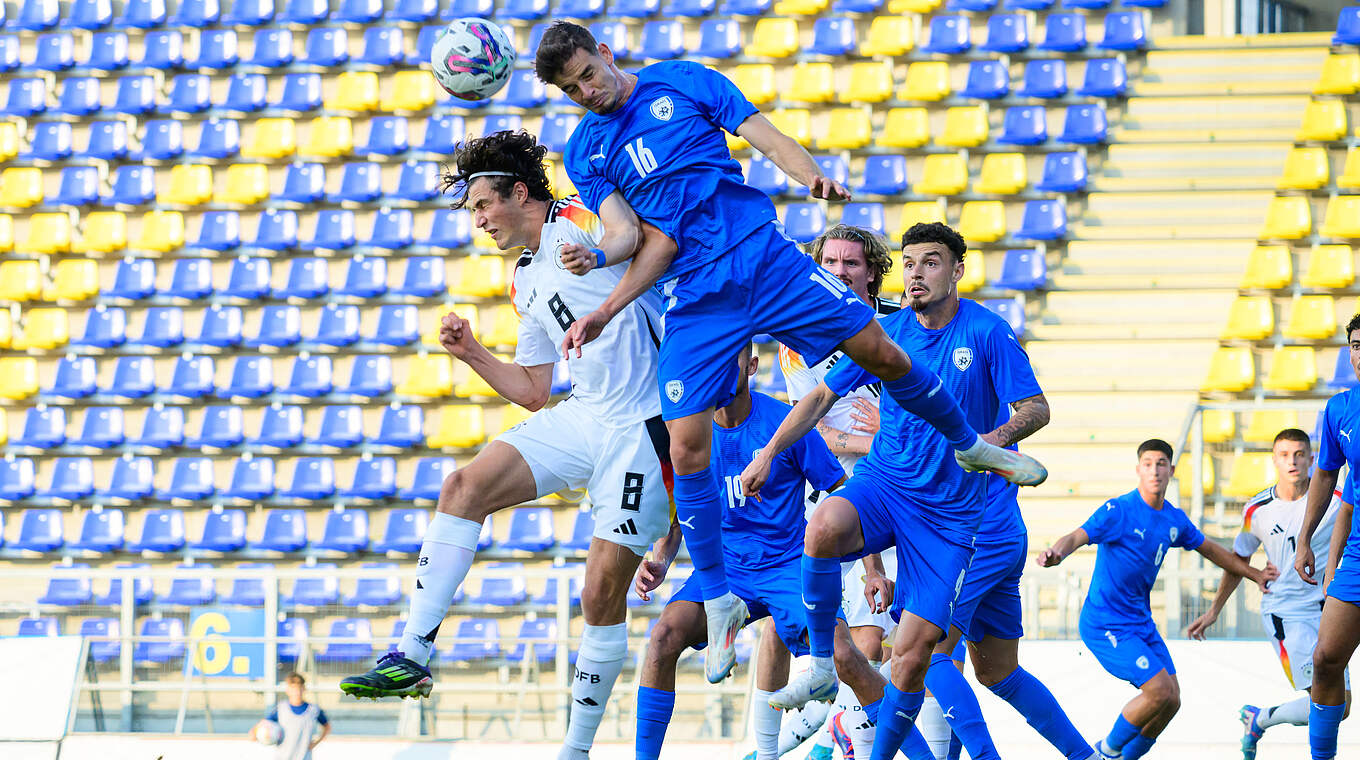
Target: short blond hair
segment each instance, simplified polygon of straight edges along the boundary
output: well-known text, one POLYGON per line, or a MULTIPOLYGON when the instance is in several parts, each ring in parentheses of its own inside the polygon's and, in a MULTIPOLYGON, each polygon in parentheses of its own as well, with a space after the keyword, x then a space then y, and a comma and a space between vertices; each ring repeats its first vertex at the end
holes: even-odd
POLYGON ((883 237, 871 230, 853 225, 836 224, 820 235, 810 244, 809 253, 816 262, 820 264, 825 244, 827 240, 844 240, 860 243, 871 275, 868 285, 868 292, 871 297, 877 297, 887 274, 892 270, 892 256, 883 237))

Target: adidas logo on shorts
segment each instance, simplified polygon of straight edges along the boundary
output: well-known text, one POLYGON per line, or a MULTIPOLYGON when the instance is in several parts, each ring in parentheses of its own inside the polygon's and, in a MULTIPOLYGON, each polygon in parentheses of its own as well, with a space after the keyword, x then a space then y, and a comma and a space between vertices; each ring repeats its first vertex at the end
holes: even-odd
POLYGON ((614 528, 612 532, 617 534, 634 536, 638 535, 638 531, 633 520, 629 518, 627 521, 614 528))

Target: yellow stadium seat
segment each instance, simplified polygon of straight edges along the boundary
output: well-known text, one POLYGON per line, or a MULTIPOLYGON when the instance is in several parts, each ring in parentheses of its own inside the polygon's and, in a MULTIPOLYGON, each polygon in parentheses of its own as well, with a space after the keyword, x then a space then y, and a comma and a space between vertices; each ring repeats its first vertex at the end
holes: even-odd
POLYGON ((505 404, 501 409, 499 425, 499 432, 504 432, 512 427, 525 421, 531 417, 534 413, 517 404, 505 404))
POLYGON ((882 56, 891 57, 903 55, 914 48, 915 36, 915 24, 912 16, 896 15, 877 15, 871 22, 865 40, 860 46, 859 50, 861 55, 873 57, 882 56))
POLYGON ((1231 411, 1219 409, 1204 409, 1201 418, 1203 441, 1207 443, 1219 443, 1229 441, 1235 433, 1235 416, 1231 411))
POLYGON ((554 162, 548 161, 548 176, 550 177, 552 190, 557 198, 566 197, 577 192, 575 187, 565 170, 561 165, 554 162))
POLYGON ((483 344, 490 346, 502 346, 511 347, 516 346, 520 320, 512 304, 501 304, 491 308, 490 323, 486 330, 480 333, 483 344))
POLYGON ((439 410, 435 431, 426 438, 426 445, 431 448, 470 448, 481 444, 486 438, 482 406, 468 404, 446 405, 439 410))
POLYGON ((1311 346, 1285 346, 1276 349, 1273 353, 1270 370, 1263 385, 1266 390, 1295 392, 1311 390, 1317 382, 1316 354, 1311 346))
POLYGON ((798 62, 794 67, 792 85, 788 96, 793 101, 809 103, 825 103, 835 99, 834 70, 831 63, 822 61, 806 62, 798 62))
POLYGON ((783 133, 805 147, 811 145, 811 113, 805 109, 777 109, 767 114, 767 118, 783 133))
POLYGON ((930 13, 940 6, 942 0, 888 0, 887 9, 889 13, 901 14, 906 13, 923 14, 930 13))
POLYGON ((504 260, 498 256, 470 256, 463 259, 459 268, 459 277, 450 284, 450 292, 455 295, 478 297, 493 297, 506 295, 505 266, 504 260))
POLYGON ((731 73, 731 80, 752 104, 762 105, 775 101, 776 91, 773 66, 769 64, 742 64, 734 68, 731 73))
POLYGON ((65 253, 71 251, 72 235, 72 220, 70 215, 65 213, 39 213, 28 218, 27 236, 17 247, 23 252, 44 254, 65 253))
POLYGON ((353 128, 351 120, 347 117, 325 116, 315 118, 310 122, 307 139, 298 149, 299 155, 307 157, 340 157, 350 155, 353 151, 353 128))
POLYGON ((36 359, 29 357, 2 357, 0 361, 0 398, 19 400, 28 398, 38 393, 38 368, 36 359))
POLYGON ((206 165, 186 164, 178 164, 171 167, 169 188, 166 194, 158 199, 161 203, 184 206, 194 206, 207 203, 212 199, 213 183, 212 168, 206 165))
POLYGON ((941 61, 919 61, 910 64, 907 70, 905 85, 900 96, 904 100, 938 101, 948 97, 951 91, 949 63, 941 61))
MULTIPOLYGON (((254 122, 241 146, 241 156, 245 158, 276 159, 292 156, 297 150, 295 122, 290 118, 263 118, 254 122)), ((426 76, 422 78, 432 80, 432 77, 426 76)))
POLYGON ((959 293, 965 294, 975 292, 983 288, 986 284, 985 273, 985 262, 981 252, 971 249, 965 252, 964 263, 964 273, 957 286, 959 293))
POLYGON ((954 153, 947 154, 933 154, 926 156, 921 179, 914 188, 916 193, 930 195, 955 195, 963 192, 968 186, 968 169, 966 160, 962 155, 954 153))
POLYGON ((473 248, 484 250, 497 250, 494 240, 488 233, 481 229, 475 229, 473 233, 472 243, 471 244, 473 248))
POLYGON ((923 146, 930 141, 928 111, 924 108, 913 107, 907 108, 901 107, 890 109, 885 117, 883 128, 877 143, 886 147, 899 147, 914 148, 923 146))
POLYGON ((1238 346, 1221 346, 1215 350, 1211 358, 1208 374, 1201 390, 1208 392, 1218 391, 1229 392, 1238 392, 1250 388, 1255 382, 1254 360, 1250 348, 1238 346))
POLYGON ((1273 306, 1270 298, 1265 296, 1239 296, 1231 303, 1228 315, 1228 319, 1221 336, 1224 340, 1259 340, 1270 336, 1274 330, 1273 306))
POLYGON ((1027 167, 1025 156, 1019 153, 989 153, 983 157, 979 181, 975 187, 979 193, 1008 195, 1022 192, 1027 186, 1027 167))
POLYGON ((1266 218, 1261 237, 1269 239, 1297 239, 1307 236, 1312 230, 1311 210, 1307 197, 1299 196, 1277 196, 1272 199, 1267 210, 1266 218))
POLYGON ((19 151, 20 142, 17 124, 13 122, 0 122, 0 161, 7 161, 17 156, 19 151))
POLYGON ((939 138, 938 142, 944 145, 955 147, 975 147, 987 141, 989 130, 987 110, 985 105, 954 106, 947 109, 944 132, 939 138))
POLYGON ((1332 53, 1325 61, 1319 81, 1314 85, 1314 92, 1320 94, 1334 94, 1343 95, 1355 93, 1360 89, 1360 53, 1332 53))
POLYGON ((1288 189, 1299 189, 1308 190, 1320 188, 1327 184, 1329 177, 1329 166, 1326 148, 1314 147, 1295 147, 1287 154, 1283 174, 1278 183, 1278 187, 1288 189))
POLYGON ((243 164, 230 165, 226 171, 224 190, 217 197, 217 202, 225 204, 254 205, 261 203, 270 196, 268 167, 263 164, 243 164))
POLYGON ((336 87, 331 97, 326 99, 324 106, 327 110, 364 112, 376 110, 379 105, 379 80, 376 72, 362 71, 344 71, 336 79, 336 87))
POLYGON ((436 84, 434 78, 424 71, 416 69, 397 71, 380 99, 380 109, 385 112, 424 111, 433 106, 436 98, 436 84))
POLYGON ((1299 428, 1299 416, 1297 410, 1288 409, 1284 410, 1268 409, 1261 409, 1252 413, 1246 429, 1243 434, 1243 439, 1249 443, 1266 444, 1271 444, 1278 433, 1286 428, 1299 428))
POLYGON ((1240 284, 1242 288, 1280 289, 1288 286, 1293 280, 1292 258, 1288 247, 1281 245, 1256 246, 1249 256, 1247 269, 1240 284))
POLYGON ((970 201, 963 204, 957 228, 959 233, 970 243, 990 243, 1004 238, 1006 234, 1006 223, 1005 204, 1001 201, 992 201, 970 201))
POLYGON ((1333 196, 1328 202, 1322 227, 1321 234, 1328 237, 1339 238, 1360 238, 1360 195, 1353 196, 1333 196))
POLYGON ((14 244, 13 219, 10 215, 0 214, 0 252, 8 252, 13 250, 14 244))
POLYGON ((742 138, 732 133, 723 132, 729 151, 735 153, 750 148, 749 142, 742 138))
POLYGON ((843 102, 863 102, 874 103, 886 101, 893 96, 893 66, 888 60, 854 63, 850 68, 848 86, 839 99, 843 102))
POLYGON ((451 356, 440 353, 410 355, 406 363, 406 378, 396 386, 395 392, 400 395, 426 397, 430 398, 450 396, 453 388, 453 369, 451 356))
MULTIPOLYGON (((1179 491, 1183 501, 1188 502, 1193 496, 1192 467, 1188 455, 1182 455, 1176 466, 1176 477, 1179 483, 1179 491)), ((1208 494, 1213 491, 1216 481, 1215 469, 1212 456, 1206 452, 1202 458, 1202 474, 1200 488, 1203 493, 1208 494)))
POLYGON ((785 17, 766 17, 758 20, 755 25, 751 43, 745 48, 746 55, 754 57, 787 58, 799 49, 799 35, 797 23, 794 19, 785 17))
POLYGON ((100 290, 98 264, 95 260, 87 258, 69 258, 57 262, 53 269, 52 300, 61 300, 83 301, 97 296, 100 290))
MULTIPOLYGON (((883 280, 880 287, 880 296, 886 298, 899 298, 904 292, 904 285, 901 273, 897 271, 891 271, 883 280)), ((895 265, 894 270, 898 269, 895 265)))
POLYGON ((1322 340, 1330 338, 1337 333, 1336 304, 1331 295, 1303 295, 1294 299, 1288 321, 1283 332, 1286 337, 1311 340, 1322 340))
POLYGON ((778 0, 772 8, 773 13, 780 15, 794 15, 811 16, 818 15, 828 7, 830 0, 778 0))
POLYGON ((872 139, 871 112, 866 108, 848 107, 835 109, 830 112, 825 133, 817 141, 818 147, 836 149, 858 149, 869 145, 872 139))
POLYGON ((1243 498, 1250 498, 1276 482, 1277 476, 1272 457, 1269 453, 1261 452, 1240 453, 1232 462, 1228 484, 1224 492, 1228 497, 1243 498))
POLYGON ((1348 150, 1341 175, 1336 181, 1337 187, 1351 189, 1360 188, 1360 148, 1353 147, 1348 150))
POLYGON ((43 177, 41 169, 34 167, 9 167, 0 172, 0 206, 19 208, 27 208, 41 203, 43 199, 43 177))
POLYGON ((80 241, 72 246, 74 251, 85 253, 110 253, 124 250, 127 246, 127 221, 124 213, 116 211, 97 211, 85 215, 82 220, 80 241))
POLYGON ((901 209, 898 227, 893 232, 893 237, 900 239, 901 234, 911 227, 918 223, 945 222, 946 205, 944 199, 940 199, 933 201, 914 201, 904 203, 901 209))
MULTIPOLYGON (((468 371, 467 379, 455 385, 453 392, 454 396, 460 398, 491 397, 497 397, 498 393, 486 380, 474 372, 468 371)), ((509 357, 497 355, 501 360, 510 361, 509 357)))
POLYGON ((11 313, 7 310, 0 310, 0 348, 10 348, 13 337, 13 329, 11 313))
POLYGON ((67 310, 63 308, 36 308, 23 313, 23 347, 31 349, 51 349, 66 345, 69 341, 69 328, 67 310))
POLYGON ((1316 100, 1310 102, 1306 108, 1302 125, 1295 138, 1301 141, 1329 142, 1339 140, 1346 136, 1347 122, 1345 103, 1339 100, 1316 100))
POLYGON ((42 298, 42 276, 39 262, 35 260, 10 260, 0 262, 0 301, 9 301, 22 302, 38 300, 42 298))
POLYGON ((1339 244, 1327 244, 1314 246, 1309 259, 1308 267, 1301 280, 1302 285, 1309 288, 1350 288, 1355 281, 1354 255, 1350 246, 1339 244))
POLYGON ((182 214, 176 211, 157 211, 146 212, 142 218, 140 235, 130 246, 137 250, 167 253, 173 250, 183 247, 185 238, 185 226, 182 214))

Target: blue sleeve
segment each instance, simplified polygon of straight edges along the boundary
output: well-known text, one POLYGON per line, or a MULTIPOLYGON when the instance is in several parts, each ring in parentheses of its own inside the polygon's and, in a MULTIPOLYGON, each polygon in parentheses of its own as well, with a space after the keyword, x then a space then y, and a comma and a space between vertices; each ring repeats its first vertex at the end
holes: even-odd
POLYGON ((1191 551, 1199 548, 1207 538, 1183 511, 1178 510, 1182 521, 1182 527, 1173 545, 1191 551))
POLYGON ((758 110, 729 78, 714 69, 695 63, 680 63, 673 66, 676 73, 673 83, 690 96, 700 112, 713 123, 731 133, 735 133, 738 127, 758 110))
POLYGON ((1329 400, 1325 408, 1319 438, 1317 461, 1317 470, 1335 471, 1340 469, 1345 462, 1345 455, 1340 446, 1338 436, 1339 420, 1345 405, 1341 400, 1344 394, 1339 394, 1329 400))
POLYGON ((277 706, 273 706, 270 710, 264 719, 273 722, 278 722, 278 710, 277 706))
POLYGON ((1081 527, 1088 535, 1089 543, 1094 544, 1104 543, 1117 535, 1117 526, 1119 519, 1117 512, 1117 502, 1112 500, 1107 502, 1099 508, 1085 521, 1081 527))
POLYGON ((1000 401, 1005 405, 1041 394, 1042 390, 1036 378, 1028 356, 1010 328, 1004 321, 997 320, 986 337, 989 360, 989 369, 994 388, 1000 401))
POLYGON ((1354 507, 1355 505, 1355 495, 1353 478, 1348 475, 1344 480, 1342 501, 1354 507))
POLYGON ((587 208, 598 215, 602 201, 618 189, 609 180, 594 170, 589 157, 599 147, 591 144, 593 136, 582 124, 573 135, 564 151, 563 164, 565 170, 587 208))
POLYGON ((822 436, 814 429, 806 434, 794 447, 794 456, 800 471, 815 490, 828 491, 846 475, 844 469, 831 452, 822 436))
POLYGON ((877 377, 860 367, 847 357, 842 357, 824 377, 823 381, 837 396, 844 397, 855 389, 880 381, 877 377))
POLYGON ((324 711, 318 708, 317 717, 317 723, 324 726, 328 724, 329 720, 324 711))

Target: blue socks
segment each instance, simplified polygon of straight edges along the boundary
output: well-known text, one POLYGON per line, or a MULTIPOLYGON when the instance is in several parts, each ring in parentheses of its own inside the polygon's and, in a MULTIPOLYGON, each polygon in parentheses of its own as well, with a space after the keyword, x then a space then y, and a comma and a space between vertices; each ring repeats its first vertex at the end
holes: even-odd
POLYGON ((1336 757, 1339 726, 1344 714, 1344 705, 1323 705, 1313 702, 1310 709, 1308 729, 1312 760, 1332 760, 1336 757))
POLYGON ((862 706, 863 711, 867 719, 876 725, 878 721, 881 706, 883 702, 882 697, 880 699, 868 704, 862 706))
POLYGON ((1109 734, 1104 741, 1105 748, 1115 752, 1120 751, 1139 734, 1139 729, 1127 721, 1121 713, 1117 718, 1109 734))
POLYGON ((925 420, 944 436, 955 449, 965 449, 975 444, 977 433, 969 424, 957 402, 943 386, 939 376, 923 362, 913 360, 907 374, 896 380, 882 382, 883 389, 905 410, 925 420))
POLYGON ((933 654, 925 679, 926 685, 932 695, 937 699, 954 734, 958 736, 974 760, 999 760, 999 754, 982 717, 981 708, 971 687, 954 665, 952 658, 945 654, 933 654))
POLYGON ((991 692, 1007 702, 1024 717, 1033 728, 1070 760, 1086 760, 1094 751, 1070 720, 1047 687, 1022 668, 1018 667, 1008 677, 990 687, 991 692))
POLYGON ((1138 760, 1148 752, 1157 739, 1138 734, 1124 746, 1123 753, 1123 760, 1138 760))
POLYGON ((643 686, 639 688, 636 707, 637 721, 635 743, 636 760, 658 760, 666 731, 674 709, 675 693, 643 686))
POLYGON ((950 744, 946 756, 946 760, 960 760, 962 753, 963 745, 957 734, 951 734, 950 744))
POLYGON ((810 653, 812 657, 829 658, 833 656, 836 619, 842 601, 841 564, 840 559, 811 557, 805 554, 802 560, 803 598, 807 618, 810 653))
POLYGON ((705 600, 718 599, 729 592, 722 547, 722 519, 724 506, 721 499, 718 482, 710 465, 701 471, 685 475, 677 475, 674 479, 674 497, 677 517, 705 600))
POLYGON ((920 710, 924 700, 924 691, 904 692, 898 689, 890 682, 885 686, 880 708, 874 747, 870 760, 893 760, 910 732, 919 735, 914 726, 914 721, 920 710))

